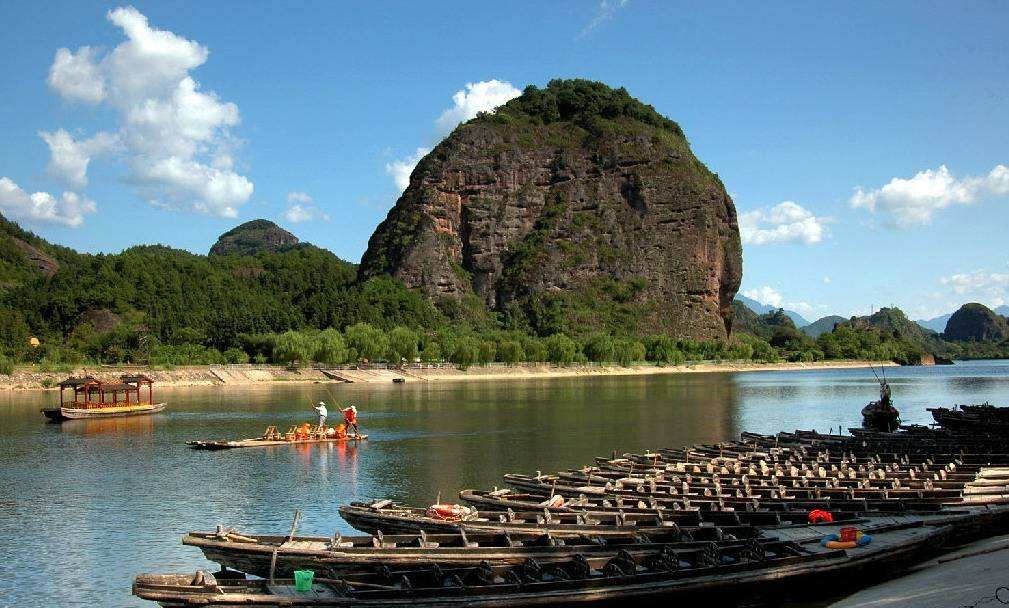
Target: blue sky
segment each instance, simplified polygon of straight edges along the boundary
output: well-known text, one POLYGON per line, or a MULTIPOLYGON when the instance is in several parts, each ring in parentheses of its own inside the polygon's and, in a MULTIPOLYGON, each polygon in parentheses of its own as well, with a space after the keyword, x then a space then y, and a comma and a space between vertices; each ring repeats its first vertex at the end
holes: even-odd
POLYGON ((0 9, 0 133, 0 211, 47 238, 85 251, 113 251, 153 241, 204 253, 220 233, 241 221, 264 216, 351 261, 358 261, 370 234, 399 194, 395 173, 422 149, 431 147, 458 120, 523 88, 559 77, 584 77, 623 87, 682 125, 699 157, 720 175, 736 202, 744 230, 744 293, 808 316, 863 313, 876 306, 898 305, 917 318, 935 316, 971 299, 994 305, 1009 303, 1009 269, 1004 234, 1009 222, 1009 126, 1006 109, 1009 90, 1009 4, 997 2, 785 3, 690 3, 596 0, 546 3, 266 3, 262 2, 4 3, 0 9))

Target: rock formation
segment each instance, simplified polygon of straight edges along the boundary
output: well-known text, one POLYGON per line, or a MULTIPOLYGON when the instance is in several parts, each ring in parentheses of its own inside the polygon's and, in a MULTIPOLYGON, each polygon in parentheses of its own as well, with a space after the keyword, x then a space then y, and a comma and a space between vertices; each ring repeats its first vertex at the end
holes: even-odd
POLYGON ((977 303, 968 303, 953 313, 946 325, 944 336, 947 340, 968 341, 1001 341, 1009 337, 1009 330, 1006 319, 1000 316, 984 305, 977 303))
POLYGON ((441 303, 484 306, 518 324, 527 323, 542 334, 556 327, 601 327, 639 332, 664 331, 678 336, 705 339, 725 338, 732 322, 731 303, 741 279, 741 251, 735 207, 720 180, 693 155, 679 126, 621 90, 586 81, 553 81, 544 89, 530 88, 498 110, 461 125, 418 164, 403 195, 373 235, 361 264, 361 277, 389 273, 441 303))
POLYGON ((210 255, 253 255, 262 251, 277 251, 298 244, 298 238, 269 220, 258 219, 244 223, 221 235, 218 240, 209 251, 210 255))

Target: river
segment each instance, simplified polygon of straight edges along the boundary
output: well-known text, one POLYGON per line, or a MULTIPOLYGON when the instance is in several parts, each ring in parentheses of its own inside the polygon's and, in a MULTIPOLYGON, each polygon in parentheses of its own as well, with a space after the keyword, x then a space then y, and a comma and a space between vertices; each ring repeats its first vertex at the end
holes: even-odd
MULTIPOLYGON (((879 392, 869 369, 824 370, 573 378, 505 381, 384 384, 284 384, 244 388, 199 387, 156 390, 156 397, 169 403, 166 412, 151 417, 47 423, 38 410, 58 400, 57 393, 0 393, 0 606, 152 606, 129 596, 132 577, 141 572, 189 571, 209 565, 197 550, 180 545, 181 534, 189 530, 207 530, 220 523, 250 532, 287 532, 295 509, 303 511, 302 533, 353 532, 336 512, 341 503, 386 497, 421 506, 453 497, 460 488, 499 486, 501 473, 547 471, 583 465, 598 455, 736 438, 742 430, 770 433, 798 428, 825 431, 859 424, 859 409, 879 392), (356 403, 368 441, 359 446, 304 446, 208 452, 187 449, 187 440, 252 437, 273 423, 282 429, 312 418, 311 402, 356 403)), ((1009 361, 959 363, 953 366, 886 369, 905 423, 930 423, 925 407, 987 401, 1009 405, 1009 361)))

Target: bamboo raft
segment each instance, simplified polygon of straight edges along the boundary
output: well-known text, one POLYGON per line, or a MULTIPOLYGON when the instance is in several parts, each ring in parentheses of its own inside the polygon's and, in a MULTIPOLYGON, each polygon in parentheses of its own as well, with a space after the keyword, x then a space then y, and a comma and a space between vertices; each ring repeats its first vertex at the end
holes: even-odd
POLYGON ((193 449, 202 450, 223 450, 240 448, 282 446, 287 445, 330 443, 340 443, 350 441, 357 442, 366 440, 369 436, 365 434, 350 434, 331 436, 327 435, 324 429, 317 428, 301 436, 296 432, 294 427, 286 433, 279 433, 275 426, 269 426, 261 437, 237 440, 190 441, 185 444, 193 449))

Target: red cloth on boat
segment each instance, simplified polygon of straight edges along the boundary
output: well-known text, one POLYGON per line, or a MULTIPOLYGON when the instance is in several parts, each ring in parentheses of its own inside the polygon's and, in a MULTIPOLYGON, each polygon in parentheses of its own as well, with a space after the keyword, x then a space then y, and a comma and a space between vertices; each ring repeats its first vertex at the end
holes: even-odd
POLYGON ((808 514, 808 522, 812 524, 821 523, 829 523, 833 522, 833 516, 829 511, 818 509, 813 509, 808 514))

